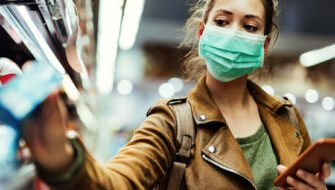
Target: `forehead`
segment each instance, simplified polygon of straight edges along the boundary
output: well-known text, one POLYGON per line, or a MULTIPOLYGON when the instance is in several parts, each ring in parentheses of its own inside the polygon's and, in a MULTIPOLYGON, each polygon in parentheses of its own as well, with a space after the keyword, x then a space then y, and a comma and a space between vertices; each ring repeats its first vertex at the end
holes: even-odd
POLYGON ((222 9, 238 14, 251 15, 260 16, 258 17, 264 18, 265 16, 265 11, 264 6, 262 2, 262 0, 214 0, 214 4, 212 8, 211 13, 214 13, 219 10, 222 9))

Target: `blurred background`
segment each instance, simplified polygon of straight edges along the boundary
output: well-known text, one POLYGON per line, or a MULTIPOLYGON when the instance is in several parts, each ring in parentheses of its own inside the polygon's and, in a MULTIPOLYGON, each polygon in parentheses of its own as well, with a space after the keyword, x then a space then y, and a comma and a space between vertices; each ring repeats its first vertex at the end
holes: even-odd
MULTIPOLYGON (((130 132, 138 127, 145 117, 146 110, 158 100, 162 98, 187 96, 187 91, 195 85, 191 83, 184 83, 180 80, 182 76, 181 63, 186 50, 176 48, 183 37, 183 26, 190 15, 188 11, 190 1, 172 0, 168 1, 160 0, 128 0, 123 13, 122 25, 120 31, 119 46, 115 60, 114 74, 107 74, 102 81, 110 81, 113 75, 113 86, 107 90, 107 84, 100 90, 108 92, 106 96, 100 96, 100 121, 109 126, 111 131, 122 129, 130 132)), ((313 140, 325 137, 335 137, 335 114, 334 109, 335 87, 335 37, 334 12, 335 2, 331 0, 323 0, 317 1, 311 0, 280 1, 280 33, 279 38, 270 51, 268 61, 271 66, 269 79, 263 80, 256 80, 268 93, 280 96, 286 96, 299 108, 303 115, 313 140), (322 48, 322 52, 312 52, 322 48)), ((118 18, 108 9, 105 13, 102 8, 99 15, 111 18, 118 18)), ((113 31, 119 24, 119 20, 112 24, 109 18, 106 24, 102 23, 102 27, 109 25, 113 31)), ((105 46, 97 45, 108 54, 113 48, 109 43, 105 46)), ((103 38, 103 30, 108 30, 103 28, 98 32, 98 38, 103 38)), ((97 72, 97 78, 105 76, 97 72)), ((111 57, 105 61, 110 63, 111 57)), ((101 55, 99 59, 106 59, 101 55)))
MULTIPOLYGON (((72 1, 52 0, 12 0, 0 2, 0 57, 9 58, 21 68, 32 60, 47 60, 66 74, 66 79, 63 83, 64 96, 71 116, 70 128, 79 131, 91 151, 100 162, 105 162, 115 155, 118 149, 128 141, 134 131, 145 119, 147 110, 160 99, 165 98, 186 96, 188 91, 196 84, 183 81, 181 64, 188 49, 177 49, 184 36, 183 27, 190 14, 188 10, 191 1, 171 0, 74 0, 74 5, 72 1), (79 56, 73 61, 68 55, 72 51, 79 56), (57 60, 50 61, 50 56, 57 60), (41 53, 46 57, 39 57, 41 53)), ((269 94, 288 97, 301 111, 313 141, 325 137, 335 137, 335 39, 334 10, 335 0, 280 0, 280 36, 271 48, 267 61, 271 66, 268 80, 256 80, 269 94)), ((335 183, 335 175, 329 179, 329 183, 335 183)))

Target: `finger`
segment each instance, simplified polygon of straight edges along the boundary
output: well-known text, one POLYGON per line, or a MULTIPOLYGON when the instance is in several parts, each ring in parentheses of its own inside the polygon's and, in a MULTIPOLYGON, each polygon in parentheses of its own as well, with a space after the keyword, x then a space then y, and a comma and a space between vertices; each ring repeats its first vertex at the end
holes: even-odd
POLYGON ((39 139, 43 144, 47 144, 47 139, 48 139, 46 135, 45 136, 47 124, 50 119, 50 115, 49 111, 50 107, 49 105, 51 104, 47 101, 46 101, 42 103, 41 108, 41 112, 37 119, 38 121, 37 126, 38 124, 38 135, 39 139))
POLYGON ((277 168, 278 173, 280 173, 280 174, 284 172, 287 168, 286 166, 282 165, 278 165, 277 168))
POLYGON ((279 187, 278 190, 289 190, 291 189, 287 188, 279 187))
POLYGON ((37 143, 35 142, 38 141, 43 141, 41 142, 46 145, 51 133, 52 135, 54 132, 49 133, 52 128, 54 127, 51 126, 55 123, 60 122, 60 119, 57 118, 57 111, 58 104, 57 99, 58 95, 56 92, 50 96, 30 114, 30 116, 25 119, 22 124, 23 124, 23 135, 30 145, 32 146, 37 143))
POLYGON ((38 122, 36 117, 32 116, 34 115, 32 114, 26 118, 22 121, 22 130, 24 139, 27 141, 27 144, 32 143, 37 139, 36 137, 39 132, 38 122))
MULTIPOLYGON (((65 102, 58 96, 57 99, 57 107, 59 111, 62 121, 64 124, 67 122, 68 118, 68 110, 67 110, 65 102)), ((65 126, 67 125, 63 125, 65 126)))
POLYGON ((309 185, 302 182, 292 177, 287 177, 287 183, 293 187, 295 189, 313 190, 313 187, 309 186, 309 185))
POLYGON ((66 110, 65 105, 63 109, 62 106, 62 102, 58 95, 59 94, 55 94, 51 96, 50 95, 42 105, 42 111, 40 121, 40 139, 46 144, 55 137, 58 137, 59 135, 63 136, 64 134, 64 129, 59 127, 60 126, 65 126, 65 121, 67 120, 63 117, 66 117, 66 110))
POLYGON ((299 178, 308 184, 313 187, 322 187, 323 185, 323 181, 319 180, 314 174, 307 172, 301 169, 299 169, 296 174, 299 178))
POLYGON ((322 164, 321 171, 316 175, 319 180, 324 181, 329 177, 331 173, 330 166, 328 162, 325 162, 322 164))
POLYGON ((293 188, 291 187, 278 187, 278 190, 293 190, 293 188))

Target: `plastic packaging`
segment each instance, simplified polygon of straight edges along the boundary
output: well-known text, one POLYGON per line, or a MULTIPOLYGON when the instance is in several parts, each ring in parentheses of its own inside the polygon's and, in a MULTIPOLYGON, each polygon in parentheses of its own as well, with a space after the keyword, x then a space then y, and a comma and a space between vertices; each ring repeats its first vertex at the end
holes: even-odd
POLYGON ((47 98, 49 94, 58 88, 63 77, 52 65, 45 63, 33 63, 26 72, 12 79, 4 85, 0 87, 0 162, 0 189, 8 189, 9 182, 16 172, 19 165, 17 156, 18 140, 21 134, 21 121, 25 118, 40 104, 47 98))
POLYGON ((18 76, 10 81, 5 85, 0 88, 0 121, 1 121, 12 126, 19 126, 21 121, 33 111, 39 104, 45 100, 50 93, 58 88, 61 81, 63 77, 52 65, 45 63, 35 63, 22 75, 18 76))
POLYGON ((19 136, 16 130, 13 128, 9 126, 2 124, 0 124, 0 145, 1 149, 0 154, 0 186, 4 187, 9 180, 11 176, 15 175, 16 168, 18 164, 17 156, 16 152, 17 148, 17 140, 19 136))

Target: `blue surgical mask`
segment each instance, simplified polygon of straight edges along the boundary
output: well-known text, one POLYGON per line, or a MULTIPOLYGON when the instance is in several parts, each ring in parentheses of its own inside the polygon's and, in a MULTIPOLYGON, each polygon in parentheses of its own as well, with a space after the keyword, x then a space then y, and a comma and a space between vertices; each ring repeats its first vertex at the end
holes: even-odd
POLYGON ((258 68, 263 67, 264 57, 264 45, 266 40, 266 36, 247 33, 219 27, 211 25, 207 25, 205 28, 199 43, 199 54, 201 58, 205 59, 208 72, 216 79, 223 82, 228 82, 247 74, 254 72, 258 68))

